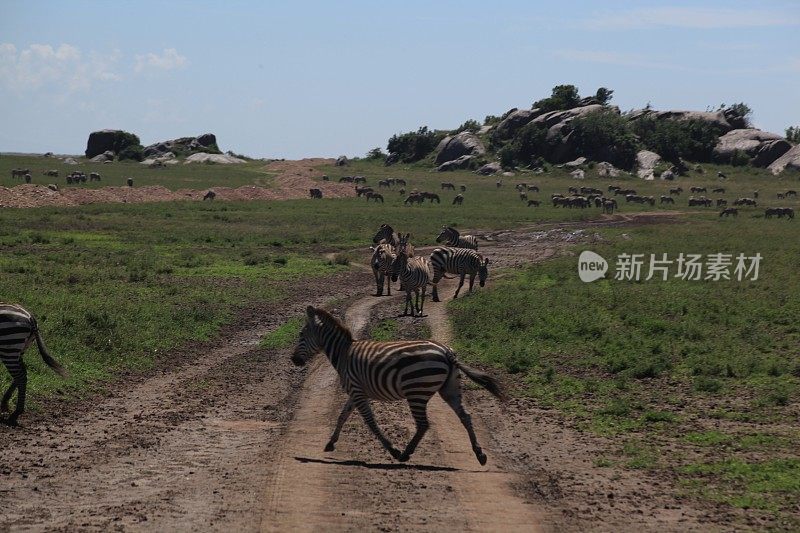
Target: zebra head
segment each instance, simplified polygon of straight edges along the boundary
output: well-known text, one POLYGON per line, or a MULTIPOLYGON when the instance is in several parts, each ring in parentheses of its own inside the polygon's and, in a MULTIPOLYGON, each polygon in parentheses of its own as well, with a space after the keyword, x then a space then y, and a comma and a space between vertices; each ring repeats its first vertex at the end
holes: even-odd
POLYGON ((373 244, 379 244, 383 239, 387 242, 391 242, 394 231, 392 227, 387 224, 382 224, 380 228, 373 238, 373 244))
POLYGON ((488 270, 489 258, 481 258, 481 262, 478 270, 479 284, 482 287, 484 287, 488 274, 488 270))
POLYGON ((320 340, 319 329, 321 325, 319 320, 316 315, 316 310, 311 306, 307 306, 307 313, 306 322, 300 333, 297 344, 293 352, 291 359, 296 366, 303 366, 315 355, 320 351, 320 340))
POLYGON ((440 243, 445 242, 450 243, 457 242, 459 235, 458 231, 451 227, 443 226, 441 231, 437 237, 435 242, 440 243))
POLYGON ((397 281, 400 274, 406 267, 409 255, 409 242, 410 234, 406 233, 405 235, 399 235, 399 239, 395 257, 392 262, 391 267, 391 278, 393 282, 397 281))

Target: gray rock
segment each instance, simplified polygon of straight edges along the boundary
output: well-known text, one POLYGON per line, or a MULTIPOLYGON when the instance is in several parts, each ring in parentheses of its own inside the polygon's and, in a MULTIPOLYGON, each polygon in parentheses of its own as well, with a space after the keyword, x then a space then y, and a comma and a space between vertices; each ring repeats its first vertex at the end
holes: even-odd
POLYGON ((113 151, 108 150, 90 159, 93 162, 103 163, 113 161, 115 157, 115 155, 113 151))
POLYGON ((728 121, 725 115, 722 111, 711 112, 691 111, 680 110, 658 111, 647 109, 640 109, 632 112, 627 116, 631 120, 635 120, 646 117, 651 117, 657 120, 678 120, 682 121, 691 120, 698 120, 718 126, 724 133, 729 131, 734 128, 728 121))
POLYGON ((655 178, 654 171, 655 166, 662 161, 661 156, 653 152, 645 150, 637 152, 636 158, 637 174, 639 178, 647 180, 652 180, 655 178))
POLYGON ((437 171, 442 172, 446 171, 450 171, 460 169, 465 169, 470 168, 475 156, 467 155, 463 155, 455 159, 447 161, 443 163, 437 167, 437 171))
POLYGON ((598 176, 602 177, 613 178, 619 177, 621 175, 621 171, 612 164, 608 162, 601 162, 596 165, 598 176))
POLYGON ((670 181, 675 179, 675 173, 671 170, 666 170, 659 175, 661 176, 659 176, 661 180, 668 180, 670 181))
POLYGON ((449 136, 444 138, 437 147, 437 153, 435 161, 437 165, 454 160, 458 159, 465 155, 474 156, 484 155, 486 151, 484 146, 478 137, 474 134, 470 132, 462 132, 454 136, 449 136))
POLYGON ((145 158, 158 157, 168 152, 195 152, 199 150, 216 152, 217 142, 215 135, 210 133, 206 133, 196 137, 186 137, 163 141, 152 144, 144 148, 143 153, 145 158))
POLYGON ((776 175, 786 171, 790 171, 800 173, 800 145, 795 145, 774 161, 767 167, 772 173, 776 175))
POLYGON ((729 163, 737 153, 745 153, 751 160, 751 164, 760 167, 767 167, 790 149, 792 145, 779 135, 752 128, 732 130, 720 137, 713 153, 716 160, 725 163, 729 163))
MULTIPOLYGON (((186 158, 185 164, 196 163, 223 164, 233 164, 246 163, 245 160, 224 154, 196 153, 186 158)), ((156 159, 163 164, 174 164, 178 162, 174 159, 170 160, 169 158, 166 160, 156 159)))
POLYGON ((63 161, 65 164, 72 165, 78 165, 79 163, 74 158, 68 157, 63 160, 63 161))
POLYGON ((576 169, 569 173, 574 179, 583 179, 585 178, 585 174, 584 170, 580 169, 576 169))
POLYGON ((475 171, 477 174, 484 175, 491 175, 500 172, 502 168, 499 162, 492 162, 484 165, 475 171))
POLYGON ((529 123, 535 118, 541 114, 541 110, 536 109, 522 109, 524 110, 513 109, 507 113, 501 121, 494 127, 494 134, 501 139, 507 139, 513 137, 517 131, 529 123))
POLYGON ((567 110, 560 110, 548 112, 535 117, 531 122, 543 125, 549 129, 556 125, 560 126, 558 131, 575 118, 591 113, 603 110, 610 110, 618 114, 621 112, 617 106, 605 106, 598 104, 593 104, 585 106, 577 107, 567 110))
POLYGON ((564 167, 569 168, 576 168, 581 166, 582 165, 586 164, 588 158, 584 157, 580 157, 564 164, 564 167))
POLYGON ((87 143, 87 147, 85 151, 85 156, 88 158, 92 158, 107 151, 115 149, 114 143, 120 133, 126 133, 121 130, 105 129, 107 130, 101 130, 90 133, 87 143))
POLYGON ((514 177, 516 174, 514 172, 507 171, 502 173, 502 175, 506 177, 514 177))

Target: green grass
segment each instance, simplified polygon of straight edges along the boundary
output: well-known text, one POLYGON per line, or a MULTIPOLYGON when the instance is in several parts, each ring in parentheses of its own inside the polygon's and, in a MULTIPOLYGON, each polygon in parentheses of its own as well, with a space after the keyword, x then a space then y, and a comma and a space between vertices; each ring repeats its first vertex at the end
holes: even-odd
POLYGON ((372 328, 369 333, 369 338, 378 341, 389 341, 398 339, 399 325, 397 319, 386 319, 381 321, 372 328))
POLYGON ((297 340, 300 331, 304 323, 303 317, 296 317, 286 322, 273 331, 264 336, 260 343, 260 347, 268 349, 284 349, 293 345, 297 340))
POLYGON ((198 163, 170 165, 162 168, 150 168, 137 162, 128 160, 109 164, 94 163, 82 157, 76 157, 78 165, 67 165, 59 158, 47 158, 35 156, 3 155, 0 158, 0 186, 11 187, 24 182, 11 178, 11 169, 18 168, 30 169, 33 184, 45 184, 55 183, 62 187, 96 188, 106 186, 125 186, 128 177, 133 177, 135 186, 160 185, 172 190, 185 188, 196 189, 203 189, 214 186, 238 187, 245 185, 271 186, 274 176, 263 169, 267 164, 263 161, 248 161, 247 163, 227 165, 198 163), (66 185, 66 176, 76 170, 87 173, 96 172, 102 176, 101 182, 89 182, 79 185, 66 185), (46 170, 59 170, 58 178, 43 175, 46 170))

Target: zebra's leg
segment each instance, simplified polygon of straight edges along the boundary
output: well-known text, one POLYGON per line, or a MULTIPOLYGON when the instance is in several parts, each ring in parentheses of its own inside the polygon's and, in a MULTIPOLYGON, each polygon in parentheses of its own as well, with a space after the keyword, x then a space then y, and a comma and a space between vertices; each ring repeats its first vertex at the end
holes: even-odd
POLYGON ((0 412, 4 413, 9 411, 9 402, 17 386, 16 381, 12 379, 12 382, 3 396, 0 402, 0 412))
POLYGON ((443 276, 443 272, 441 272, 437 269, 434 269, 434 277, 431 283, 432 287, 432 300, 435 302, 440 302, 437 286, 439 282, 443 276))
POLYGON ((465 279, 465 272, 460 273, 460 279, 459 284, 456 291, 454 295, 454 299, 456 299, 457 298, 460 291, 463 286, 465 279))
POLYGON ((419 308, 419 316, 421 317, 425 316, 423 313, 425 300, 427 289, 427 285, 423 285, 422 289, 421 290, 421 304, 419 308))
POLYGON ((473 290, 473 287, 475 279, 476 274, 475 273, 471 273, 469 279, 469 292, 470 294, 473 290))
POLYGON ((351 397, 355 405, 368 427, 374 435, 394 459, 399 459, 401 455, 400 451, 394 447, 384 435, 374 419, 373 413, 367 398, 361 394, 354 394, 351 397))
POLYGON ((17 426, 17 420, 24 410, 25 405, 27 381, 27 375, 26 368, 23 362, 20 360, 20 368, 21 372, 14 379, 18 391, 16 407, 14 411, 10 416, 7 423, 11 426, 17 426))
POLYGON ((426 397, 409 398, 408 402, 411 412, 416 424, 416 431, 414 435, 407 445, 401 456, 397 459, 401 462, 407 461, 414 452, 417 446, 429 428, 430 425, 427 416, 426 409, 430 396, 424 396, 426 397))
POLYGON ((391 278, 389 274, 385 274, 387 275, 384 275, 385 279, 385 282, 387 290, 387 295, 391 297, 391 278))
POLYGON ((439 390, 439 394, 458 416, 467 431, 473 451, 481 465, 485 465, 487 461, 487 457, 483 452, 477 440, 473 427, 471 418, 464 408, 462 404, 461 392, 459 382, 458 371, 453 371, 444 386, 439 390))
POLYGON ((345 424, 353 410, 354 404, 352 398, 348 398, 338 418, 336 427, 327 444, 324 450, 328 452, 335 450, 335 445, 339 438, 340 433, 344 424, 345 424))
POLYGON ((382 296, 383 293, 384 277, 383 273, 378 270, 373 269, 374 274, 376 283, 376 296, 382 296))

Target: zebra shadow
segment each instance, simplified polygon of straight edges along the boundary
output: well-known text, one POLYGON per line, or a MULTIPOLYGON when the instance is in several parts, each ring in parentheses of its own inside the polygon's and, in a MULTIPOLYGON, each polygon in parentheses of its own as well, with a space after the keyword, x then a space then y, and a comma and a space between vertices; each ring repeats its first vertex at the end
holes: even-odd
POLYGON ((357 467, 380 470, 411 470, 441 472, 460 472, 460 469, 452 467, 419 464, 397 463, 370 463, 359 460, 343 460, 339 461, 335 460, 300 457, 295 456, 294 459, 302 463, 309 463, 333 465, 357 467))

